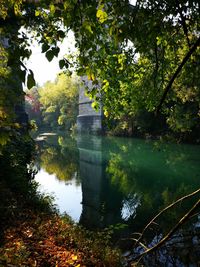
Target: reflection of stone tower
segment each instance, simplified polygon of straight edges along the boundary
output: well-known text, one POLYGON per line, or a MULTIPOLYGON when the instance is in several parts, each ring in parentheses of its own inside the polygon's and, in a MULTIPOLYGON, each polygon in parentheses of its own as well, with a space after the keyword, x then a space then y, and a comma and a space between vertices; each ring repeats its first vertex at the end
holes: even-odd
POLYGON ((102 163, 101 139, 95 136, 91 136, 91 137, 87 139, 80 136, 78 139, 78 143, 80 160, 80 172, 82 179, 82 187, 83 195, 82 200, 83 208, 80 220, 81 224, 89 226, 87 228, 92 228, 98 225, 100 220, 101 200, 102 174, 103 170, 102 163))
POLYGON ((103 151, 102 136, 78 136, 77 140, 79 151, 80 173, 82 181, 82 201, 83 207, 81 216, 80 223, 88 228, 103 228, 109 225, 121 222, 121 216, 120 209, 121 211, 122 200, 116 192, 112 192, 109 188, 110 187, 109 182, 105 175, 106 169, 106 163, 104 162, 103 151))
MULTIPOLYGON (((102 108, 100 107, 99 111, 95 111, 91 106, 92 102, 86 95, 85 97, 85 88, 83 84, 81 87, 80 85, 79 96, 79 114, 77 118, 77 125, 78 133, 94 133, 98 134, 102 133, 102 108)), ((87 78, 83 78, 84 82, 88 84, 87 85, 90 89, 91 85, 91 81, 88 81, 87 78)))

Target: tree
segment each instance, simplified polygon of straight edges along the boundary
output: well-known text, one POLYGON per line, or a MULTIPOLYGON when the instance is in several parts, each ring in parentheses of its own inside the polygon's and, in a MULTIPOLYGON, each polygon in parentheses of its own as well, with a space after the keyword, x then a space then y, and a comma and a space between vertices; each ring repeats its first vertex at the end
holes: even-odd
POLYGON ((172 130, 180 132, 189 132, 193 129, 199 130, 199 81, 198 76, 199 68, 198 64, 199 58, 199 49, 198 24, 199 20, 198 7, 199 5, 197 1, 190 2, 184 1, 159 1, 159 3, 152 1, 137 1, 135 6, 131 6, 127 1, 103 1, 93 5, 90 3, 80 6, 79 9, 82 16, 82 21, 74 21, 74 27, 80 51, 80 71, 87 73, 89 79, 93 80, 93 91, 88 93, 95 98, 99 80, 101 81, 101 92, 104 105, 105 115, 115 118, 121 118, 126 115, 131 116, 135 116, 139 113, 144 112, 161 112, 172 130))
POLYGON ((35 86, 30 89, 31 90, 26 90, 25 101, 25 110, 28 115, 30 121, 34 122, 37 125, 35 126, 40 128, 42 125, 42 119, 41 104, 39 100, 39 95, 38 88, 39 87, 35 86))
POLYGON ((57 76, 56 83, 48 82, 42 87, 38 89, 39 95, 39 100, 41 104, 44 121, 46 125, 50 125, 51 127, 56 128, 60 126, 66 130, 70 130, 71 127, 76 123, 76 119, 78 111, 78 77, 74 75, 72 76, 68 76, 63 73, 57 76))
MULTIPOLYGON (((99 102, 98 92, 101 87, 101 95, 104 105, 104 115, 110 118, 121 119, 125 117, 133 119, 143 112, 160 113, 173 131, 181 133, 191 133, 192 129, 196 133, 199 129, 199 83, 198 76, 199 46, 200 40, 198 35, 199 15, 199 4, 197 0, 191 2, 186 0, 168 1, 138 0, 133 6, 127 0, 121 1, 114 0, 108 1, 80 1, 76 0, 56 1, 45 1, 25 3, 21 1, 17 2, 18 11, 13 17, 24 26, 35 30, 35 36, 42 45, 42 52, 46 54, 49 61, 59 54, 59 41, 63 39, 69 29, 74 31, 79 52, 79 61, 78 72, 81 76, 86 74, 93 82, 93 89, 88 91, 89 95, 99 102)), ((70 66, 70 62, 64 59, 59 62, 61 68, 70 66)), ((33 84, 33 77, 32 72, 27 70, 29 74, 29 85, 33 84)), ((4 18, 8 23, 10 16, 4 10, 4 18)), ((15 7, 14 1, 9 0, 9 8, 15 7)))

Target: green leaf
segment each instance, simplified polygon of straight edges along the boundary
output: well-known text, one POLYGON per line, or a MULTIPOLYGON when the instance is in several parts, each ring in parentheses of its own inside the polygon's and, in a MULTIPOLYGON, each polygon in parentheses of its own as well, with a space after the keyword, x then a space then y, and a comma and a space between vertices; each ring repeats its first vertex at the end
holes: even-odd
POLYGON ((46 110, 45 112, 48 113, 52 113, 56 111, 56 106, 55 105, 53 106, 49 106, 46 110))
POLYGON ((22 82, 25 83, 26 71, 27 70, 20 70, 19 72, 19 76, 22 82))
POLYGON ((93 109, 97 111, 99 108, 99 103, 95 101, 91 104, 91 105, 93 109))
POLYGON ((54 56, 54 52, 52 50, 48 50, 50 51, 47 51, 45 55, 46 55, 46 59, 47 58, 49 62, 52 61, 52 60, 54 56))
POLYGON ((9 133, 5 132, 0 132, 0 145, 3 146, 7 144, 10 140, 10 138, 9 133))
POLYGON ((157 45, 160 45, 162 41, 162 38, 160 37, 156 37, 157 41, 157 45))
MULTIPOLYGON (((66 63, 64 59, 63 59, 59 61, 59 65, 60 69, 63 69, 66 65, 66 63)), ((67 65, 67 67, 68 67, 68 66, 67 65)))
POLYGON ((65 37, 65 33, 63 31, 59 30, 57 33, 60 38, 64 38, 65 37))
POLYGON ((84 21, 86 22, 83 22, 83 26, 86 30, 92 34, 93 34, 93 29, 92 31, 91 25, 88 21, 84 21))
POLYGON ((60 51, 60 48, 59 47, 55 47, 51 49, 53 50, 52 51, 55 57, 56 56, 57 57, 60 51))
POLYGON ((35 82, 34 75, 32 70, 29 70, 29 73, 27 79, 27 85, 28 89, 30 89, 34 86, 35 86, 36 83, 35 82))
POLYGON ((85 75, 85 69, 83 68, 79 68, 77 71, 78 76, 82 76, 85 75))
POLYGON ((50 47, 48 44, 44 43, 42 45, 42 53, 46 52, 50 47))

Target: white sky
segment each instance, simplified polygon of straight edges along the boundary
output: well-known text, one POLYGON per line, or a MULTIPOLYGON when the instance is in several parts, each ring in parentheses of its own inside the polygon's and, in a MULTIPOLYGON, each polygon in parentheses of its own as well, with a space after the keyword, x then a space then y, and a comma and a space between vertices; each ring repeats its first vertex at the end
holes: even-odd
POLYGON ((129 0, 129 2, 131 5, 135 5, 136 4, 136 0, 129 0))
POLYGON ((50 62, 47 60, 44 53, 41 53, 41 49, 37 42, 33 42, 32 47, 31 45, 32 54, 28 61, 26 62, 26 66, 31 69, 34 73, 35 81, 41 86, 47 81, 54 81, 57 75, 61 71, 59 67, 59 60, 63 58, 63 56, 70 52, 74 52, 76 50, 75 46, 75 42, 74 35, 72 31, 68 32, 68 37, 64 39, 64 40, 59 47, 60 48, 60 52, 58 56, 59 57, 54 57, 54 59, 50 62))

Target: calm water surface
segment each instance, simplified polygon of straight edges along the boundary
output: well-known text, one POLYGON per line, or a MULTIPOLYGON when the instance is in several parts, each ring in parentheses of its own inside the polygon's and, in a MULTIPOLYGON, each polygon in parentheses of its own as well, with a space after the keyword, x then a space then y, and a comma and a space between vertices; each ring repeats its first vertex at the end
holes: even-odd
MULTIPOLYGON (((101 228, 120 223, 130 225, 132 233, 141 231, 147 222, 163 208, 178 198, 199 188, 200 186, 200 146, 190 145, 162 144, 157 142, 126 138, 87 136, 78 136, 73 139, 69 137, 61 135, 49 136, 43 142, 39 142, 40 157, 37 164, 39 171, 35 179, 39 182, 41 190, 44 192, 52 193, 55 198, 55 203, 62 214, 65 212, 70 215, 72 219, 90 229, 101 228)), ((159 222, 161 228, 166 231, 170 228, 175 219, 180 218, 191 206, 195 200, 185 201, 166 214, 159 222)), ((194 223, 198 224, 198 217, 195 217, 194 223)))
POLYGON ((54 136, 48 136, 44 141, 39 143, 40 153, 40 158, 37 164, 39 171, 35 179, 39 182, 41 190, 44 192, 50 193, 54 196, 56 204, 61 213, 67 212, 77 223, 80 220, 84 221, 89 219, 88 227, 103 227, 111 224, 129 220, 137 217, 141 212, 147 216, 154 214, 160 209, 179 197, 200 187, 200 147, 192 145, 160 144, 154 141, 148 141, 137 139, 109 137, 85 136, 80 136, 73 138, 58 135, 54 136))

